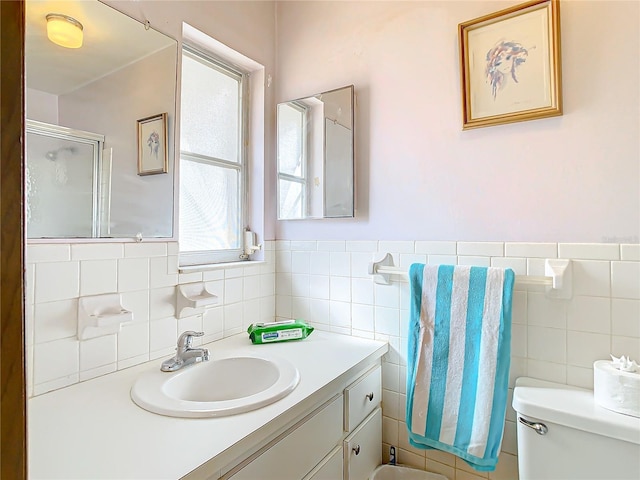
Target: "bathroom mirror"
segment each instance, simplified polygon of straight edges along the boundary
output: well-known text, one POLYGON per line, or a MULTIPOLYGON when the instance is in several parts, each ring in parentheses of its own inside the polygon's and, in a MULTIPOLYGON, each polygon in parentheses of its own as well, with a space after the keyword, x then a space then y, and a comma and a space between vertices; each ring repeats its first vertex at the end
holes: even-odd
POLYGON ((173 236, 174 188, 174 126, 176 107, 177 41, 96 0, 61 1, 27 0, 25 11, 25 57, 27 133, 26 148, 27 238, 127 238, 140 234, 144 237, 169 238, 173 236), (140 175, 138 169, 139 141, 144 149, 146 139, 138 138, 138 121, 165 113, 166 117, 168 173, 140 175), (47 37, 48 15, 54 13, 71 17, 81 24, 82 44, 79 48, 67 48, 54 43, 47 37), (85 137, 102 139, 89 147, 85 137))
POLYGON ((283 220, 300 219, 354 217, 354 87, 352 85, 277 105, 278 218, 283 220))

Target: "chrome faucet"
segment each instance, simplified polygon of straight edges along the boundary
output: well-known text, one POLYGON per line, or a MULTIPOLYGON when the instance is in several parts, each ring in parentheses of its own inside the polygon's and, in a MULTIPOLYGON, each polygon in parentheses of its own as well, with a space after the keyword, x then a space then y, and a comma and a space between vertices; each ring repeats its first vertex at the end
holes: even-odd
POLYGON ((194 363, 209 360, 209 351, 205 348, 191 348, 193 337, 199 337, 204 335, 204 332, 186 331, 180 335, 177 342, 176 355, 173 357, 164 361, 161 366, 161 371, 166 372, 172 372, 178 370, 183 367, 194 363))

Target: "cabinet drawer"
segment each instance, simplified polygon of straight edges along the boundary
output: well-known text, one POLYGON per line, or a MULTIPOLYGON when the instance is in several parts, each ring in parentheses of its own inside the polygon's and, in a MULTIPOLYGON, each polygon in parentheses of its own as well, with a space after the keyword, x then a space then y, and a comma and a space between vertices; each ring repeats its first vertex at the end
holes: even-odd
POLYGON ((343 437, 342 424, 342 417, 343 399, 341 394, 303 423, 267 449, 260 455, 230 477, 234 480, 298 480, 302 478, 316 466, 334 446, 340 443, 343 437))
POLYGON ((306 476, 303 480, 341 480, 343 475, 343 448, 341 444, 335 448, 325 459, 306 476))
POLYGON ((375 469, 382 461, 382 410, 378 408, 344 440, 344 480, 366 480, 375 469))
POLYGON ((358 425, 380 404, 382 392, 381 385, 381 366, 379 365, 371 370, 359 380, 345 389, 345 426, 344 424, 345 431, 350 432, 358 425))

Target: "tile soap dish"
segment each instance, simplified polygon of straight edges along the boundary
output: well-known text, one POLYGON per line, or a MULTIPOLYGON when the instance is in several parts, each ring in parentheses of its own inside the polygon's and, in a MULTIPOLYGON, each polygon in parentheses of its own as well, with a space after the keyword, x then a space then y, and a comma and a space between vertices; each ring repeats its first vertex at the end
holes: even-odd
POLYGON ((85 340, 119 332, 123 323, 130 322, 133 320, 133 312, 123 308, 120 294, 119 293, 108 294, 80 297, 78 304, 78 328, 77 335, 79 340, 85 340))
POLYGON ((202 313, 206 307, 217 304, 218 302, 218 296, 208 291, 204 282, 196 282, 192 283, 178 285, 176 308, 178 314, 178 318, 182 318, 186 316, 202 313))

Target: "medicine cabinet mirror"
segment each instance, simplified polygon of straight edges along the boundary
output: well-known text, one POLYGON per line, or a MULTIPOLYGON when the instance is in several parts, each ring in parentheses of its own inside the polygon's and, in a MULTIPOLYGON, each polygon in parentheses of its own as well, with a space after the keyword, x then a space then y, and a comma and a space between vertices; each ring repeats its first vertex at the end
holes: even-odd
POLYGON ((25 28, 26 115, 27 119, 26 158, 27 238, 127 238, 140 234, 144 237, 168 238, 173 236, 174 193, 174 124, 176 105, 177 41, 96 0, 57 1, 45 0, 26 0, 25 28), (168 152, 169 173, 138 175, 138 120, 167 113, 168 152), (66 48, 51 42, 47 36, 47 15, 53 13, 69 16, 82 24, 82 47, 66 48))
POLYGON ((278 104, 277 109, 277 157, 278 179, 278 219, 300 219, 354 217, 354 86, 348 86, 308 97, 278 104))

